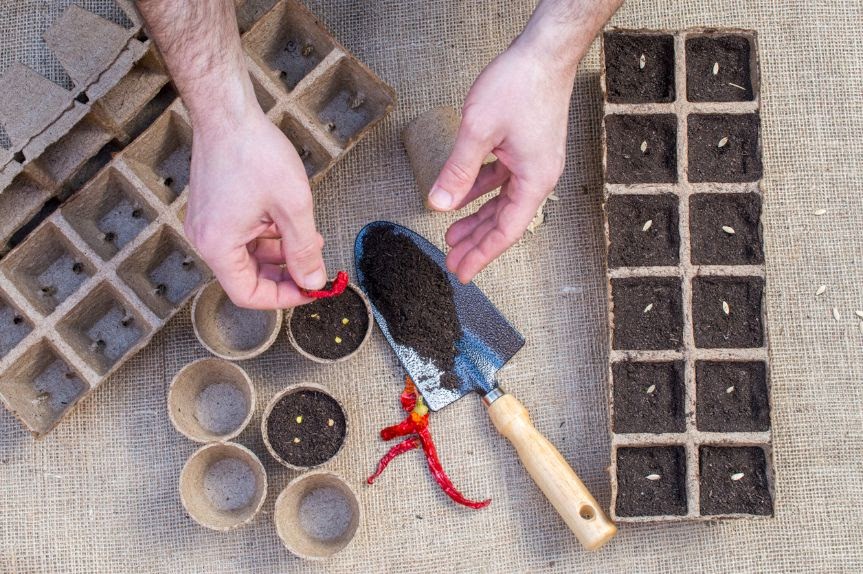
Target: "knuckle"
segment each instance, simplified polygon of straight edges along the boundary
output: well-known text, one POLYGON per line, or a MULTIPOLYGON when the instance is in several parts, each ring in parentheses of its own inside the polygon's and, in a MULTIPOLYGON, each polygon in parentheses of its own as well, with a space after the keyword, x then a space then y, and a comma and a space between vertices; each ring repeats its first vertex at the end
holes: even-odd
POLYGON ((306 241, 308 242, 290 244, 287 249, 289 258, 296 263, 300 264, 315 263, 320 257, 320 250, 317 241, 306 241))
POLYGON ((461 186, 467 186, 473 184, 474 179, 468 169, 457 161, 452 160, 447 163, 446 171, 451 180, 455 183, 461 186))

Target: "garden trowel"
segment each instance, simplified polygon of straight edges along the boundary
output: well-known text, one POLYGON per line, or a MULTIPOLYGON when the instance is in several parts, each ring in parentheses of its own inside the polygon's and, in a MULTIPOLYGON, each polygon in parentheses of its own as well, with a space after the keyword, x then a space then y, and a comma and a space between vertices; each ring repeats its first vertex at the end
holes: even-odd
MULTIPOLYGON (((500 389, 494 375, 524 344, 524 339, 501 314, 475 284, 461 284, 457 278, 445 269, 445 254, 423 237, 404 227, 388 222, 372 222, 360 231, 355 244, 355 260, 359 285, 368 294, 367 283, 361 268, 364 239, 369 232, 388 231, 408 238, 445 273, 452 287, 456 309, 463 333, 455 346, 456 354, 454 372, 458 380, 457 386, 441 384, 441 378, 445 373, 430 360, 419 355, 415 350, 393 340, 387 321, 373 301, 372 308, 378 326, 421 393, 430 409, 439 410, 471 392, 479 392, 496 429, 511 442, 528 472, 585 548, 592 550, 598 548, 614 536, 617 528, 605 515, 596 501, 560 453, 533 425, 525 408, 517 399, 500 389)), ((436 332, 436 325, 431 324, 426 327, 430 333, 436 332)))

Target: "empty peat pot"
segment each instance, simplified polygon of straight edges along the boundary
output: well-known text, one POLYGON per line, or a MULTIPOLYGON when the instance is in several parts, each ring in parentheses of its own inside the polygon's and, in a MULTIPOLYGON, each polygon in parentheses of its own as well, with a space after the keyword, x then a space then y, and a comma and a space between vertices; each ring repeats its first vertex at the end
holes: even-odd
POLYGON ((257 456, 244 446, 229 442, 225 443, 211 443, 200 448, 189 458, 181 472, 179 489, 182 504, 191 517, 198 523, 213 530, 228 531, 250 522, 261 509, 267 493, 267 478, 265 470, 257 456))
POLYGON ((200 442, 226 441, 235 437, 247 426, 253 415, 256 398, 254 387, 247 373, 236 364, 218 358, 204 358, 188 364, 179 371, 170 385, 167 401, 170 421, 179 432, 193 441, 200 442))
POLYGON ((277 394, 269 403, 262 417, 262 433, 265 445, 273 457, 286 467, 296 470, 304 470, 324 464, 339 453, 347 437, 347 419, 342 404, 323 387, 313 384, 299 384, 288 387, 277 394))
POLYGON ((295 478, 280 494, 275 504, 274 518, 278 534, 288 550, 295 555, 304 559, 319 560, 330 557, 347 547, 353 539, 359 527, 361 519, 361 508, 356 494, 346 481, 336 474, 328 471, 313 471, 295 478))
POLYGON ((194 331, 198 339, 207 350, 219 357, 231 360, 240 360, 252 358, 266 351, 275 342, 282 324, 282 310, 255 310, 236 307, 217 281, 211 281, 195 297, 191 312, 194 331))
POLYGON ((371 307, 366 297, 356 285, 351 282, 341 295, 334 297, 317 299, 311 303, 293 308, 287 311, 287 328, 290 342, 294 349, 302 355, 318 363, 332 363, 346 360, 354 356, 368 339, 372 330, 373 321, 371 307))

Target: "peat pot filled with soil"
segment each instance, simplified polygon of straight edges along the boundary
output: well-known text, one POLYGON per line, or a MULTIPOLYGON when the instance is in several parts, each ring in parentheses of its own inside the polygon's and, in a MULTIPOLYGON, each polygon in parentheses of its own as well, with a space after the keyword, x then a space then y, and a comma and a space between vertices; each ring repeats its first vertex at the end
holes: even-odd
POLYGON ((290 386, 278 393, 269 403, 262 418, 262 434, 267 449, 275 459, 288 468, 302 470, 322 465, 337 455, 344 444, 347 434, 347 418, 342 404, 322 386, 309 383, 290 386))
MULTIPOLYGON (((318 299, 308 304, 296 307, 288 311, 287 326, 290 342, 294 349, 302 355, 318 363, 332 363, 346 360, 354 356, 368 339, 373 325, 371 308, 364 294, 354 284, 350 284, 340 295, 318 299)), ((327 284, 326 289, 330 289, 331 284, 327 284)))

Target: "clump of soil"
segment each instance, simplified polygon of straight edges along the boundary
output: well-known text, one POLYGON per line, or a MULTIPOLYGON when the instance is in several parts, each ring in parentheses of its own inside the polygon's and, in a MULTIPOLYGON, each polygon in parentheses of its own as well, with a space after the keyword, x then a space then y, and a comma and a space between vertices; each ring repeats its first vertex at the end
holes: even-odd
POLYGON ((613 389, 614 433, 652 433, 685 432, 684 379, 684 361, 666 362, 624 362, 613 363, 613 389))
POLYGON ((605 122, 607 141, 606 178, 609 184, 657 183, 677 183, 677 117, 673 114, 614 114, 606 117, 605 122))
POLYGON ((761 202, 760 197, 754 193, 736 193, 730 194, 701 193, 690 196, 691 259, 693 264, 719 265, 723 264, 732 265, 759 264, 764 262, 760 228, 761 202))
POLYGON ((458 380, 452 371, 456 354, 455 343, 463 336, 453 297, 453 289, 445 272, 407 237, 388 228, 370 229, 363 241, 363 256, 358 264, 363 274, 368 295, 385 320, 391 336, 398 343, 412 348, 421 356, 432 361, 436 367, 445 373, 441 378, 441 385, 446 388, 458 387, 458 380))
POLYGON ((267 438, 274 451, 287 463, 299 467, 310 467, 322 464, 330 459, 339 451, 346 435, 346 420, 344 412, 338 402, 331 396, 321 391, 313 390, 299 390, 285 395, 274 405, 267 418, 267 438))
POLYGON ((613 348, 625 350, 646 350, 679 349, 682 343, 683 320, 681 283, 678 277, 645 277, 638 278, 612 279, 612 288, 613 314, 613 348))
POLYGON ((617 471, 618 489, 615 508, 618 516, 640 516, 685 515, 687 511, 686 486, 686 460, 684 446, 666 446, 664 447, 630 447, 617 449, 617 471))
POLYGON ((767 478, 766 457, 763 449, 759 447, 725 447, 704 446, 700 447, 700 476, 701 482, 700 501, 701 513, 705 515, 726 514, 772 515, 773 505, 767 478))
MULTIPOLYGON (((296 342, 305 352, 320 358, 334 360, 348 355, 361 345, 368 329, 369 321, 367 309, 363 300, 350 286, 341 295, 318 299, 308 304, 297 307, 293 310, 290 321, 290 328, 296 342)), ((325 286, 325 291, 332 288, 331 282, 325 286)))
POLYGON ((760 116, 756 114, 690 114, 687 119, 688 131, 689 180, 693 182, 754 182, 762 177, 762 166, 759 137, 760 127, 760 116))
POLYGON ((762 301, 764 281, 761 277, 714 277, 703 276, 692 279, 692 296, 694 336, 696 347, 703 348, 755 348, 763 346, 762 301))
POLYGON ((755 432, 770 430, 770 417, 765 363, 728 361, 721 362, 705 361, 696 361, 695 368, 697 394, 696 413, 696 421, 698 430, 716 432, 755 432))
POLYGON ((754 97, 750 68, 750 41, 743 36, 727 35, 709 35, 686 39, 687 99, 693 102, 717 102, 752 101, 754 97))
POLYGON ((609 199, 606 207, 608 219, 609 235, 608 266, 612 268, 642 266, 669 266, 678 264, 680 239, 679 232, 678 200, 675 195, 664 193, 653 195, 614 195, 609 199))
POLYGON ((636 34, 609 32, 604 35, 604 45, 608 101, 614 103, 672 102, 675 98, 674 49, 674 39, 670 35, 636 34))

